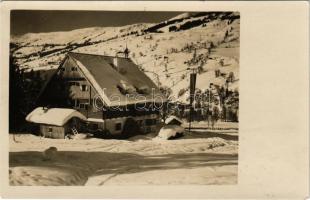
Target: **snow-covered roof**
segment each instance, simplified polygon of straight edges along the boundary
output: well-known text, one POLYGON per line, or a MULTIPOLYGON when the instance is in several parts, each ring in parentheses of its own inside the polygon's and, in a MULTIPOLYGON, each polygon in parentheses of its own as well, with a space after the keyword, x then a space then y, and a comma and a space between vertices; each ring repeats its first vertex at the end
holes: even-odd
POLYGON ((71 118, 76 117, 83 120, 87 120, 85 116, 79 112, 73 109, 61 108, 55 108, 45 109, 42 107, 38 107, 28 114, 26 118, 26 121, 36 123, 54 125, 58 126, 62 126, 68 122, 71 118))
POLYGON ((93 118, 87 118, 87 121, 92 122, 100 122, 101 123, 105 121, 103 119, 93 118))
POLYGON ((153 82, 150 78, 146 76, 143 72, 139 70, 138 66, 134 63, 128 58, 115 57, 82 53, 70 52, 67 56, 72 59, 77 65, 86 78, 93 86, 98 93, 102 98, 106 105, 111 106, 115 106, 139 103, 152 102, 159 102, 166 101, 165 96, 161 93, 159 89, 153 82), (127 96, 119 89, 123 87, 130 88, 130 92, 131 91, 137 95, 131 96, 127 96), (113 63, 114 59, 117 59, 117 67, 120 71, 116 69, 113 63), (139 90, 147 88, 150 92, 139 91, 139 90), (120 97, 115 99, 115 96, 120 97), (139 89, 137 92, 135 88, 139 89), (142 96, 145 98, 138 98, 142 96), (152 90, 152 94, 150 91, 152 90), (160 97, 162 98, 155 98, 160 97))
POLYGON ((167 119, 166 117, 165 124, 168 124, 175 120, 181 124, 184 122, 179 118, 175 116, 169 116, 167 119))

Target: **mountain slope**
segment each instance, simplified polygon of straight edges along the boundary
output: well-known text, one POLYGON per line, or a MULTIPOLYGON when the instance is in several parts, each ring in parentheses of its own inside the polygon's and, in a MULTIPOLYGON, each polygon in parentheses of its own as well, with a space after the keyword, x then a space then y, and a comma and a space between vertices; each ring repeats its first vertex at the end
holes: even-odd
POLYGON ((11 51, 16 58, 19 65, 25 69, 44 70, 57 68, 68 51, 107 55, 115 56, 119 51, 123 51, 127 45, 130 51, 129 57, 158 85, 167 87, 172 89, 173 96, 180 101, 186 102, 186 94, 189 84, 189 72, 188 67, 195 68, 199 68, 199 73, 197 77, 197 88, 203 90, 208 89, 210 82, 220 86, 224 85, 229 77, 233 76, 233 80, 229 84, 229 89, 233 90, 238 89, 239 69, 240 18, 239 13, 229 12, 210 12, 208 13, 186 13, 175 17, 169 20, 156 24, 137 24, 120 27, 97 27, 81 29, 65 32, 39 33, 31 33, 16 37, 12 37, 12 46, 11 51))

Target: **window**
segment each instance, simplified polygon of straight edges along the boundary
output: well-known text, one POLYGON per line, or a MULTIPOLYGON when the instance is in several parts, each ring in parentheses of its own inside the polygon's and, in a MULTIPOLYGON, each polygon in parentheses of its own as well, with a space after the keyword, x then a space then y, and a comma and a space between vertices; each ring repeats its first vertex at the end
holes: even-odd
POLYGON ((115 126, 115 131, 120 131, 122 127, 122 124, 120 123, 116 123, 115 126))
POLYGON ((80 103, 79 106, 79 108, 83 109, 87 109, 88 107, 87 103, 80 103))
POLYGON ((140 127, 141 126, 143 122, 143 120, 138 120, 137 123, 140 127))
POLYGON ((53 128, 52 127, 48 127, 48 133, 52 133, 53 132, 53 128))
POLYGON ((145 121, 145 125, 148 126, 155 125, 156 123, 156 119, 146 119, 145 121))
POLYGON ((88 90, 87 85, 82 85, 81 88, 82 91, 87 91, 88 90))
POLYGON ((80 85, 79 82, 70 81, 69 84, 71 86, 79 86, 80 85))
POLYGON ((78 107, 80 103, 79 99, 75 99, 75 107, 78 107))
POLYGON ((98 124, 92 124, 92 129, 94 130, 98 130, 99 127, 98 124))
POLYGON ((77 84, 74 82, 69 82, 69 86, 75 86, 77 84))
POLYGON ((77 71, 77 67, 73 67, 72 66, 71 71, 77 71))

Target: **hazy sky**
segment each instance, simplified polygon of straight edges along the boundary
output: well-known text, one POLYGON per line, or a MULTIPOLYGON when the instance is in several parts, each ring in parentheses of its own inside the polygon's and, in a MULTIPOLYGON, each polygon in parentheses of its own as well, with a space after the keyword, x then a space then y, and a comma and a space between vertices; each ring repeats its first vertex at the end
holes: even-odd
POLYGON ((178 12, 129 12, 107 11, 54 11, 32 10, 15 10, 11 12, 11 34, 15 35, 19 35, 31 32, 33 33, 42 32, 62 31, 66 31, 81 28, 99 26, 121 26, 131 24, 144 22, 151 23, 155 23, 160 22, 173 17, 181 13, 178 12))

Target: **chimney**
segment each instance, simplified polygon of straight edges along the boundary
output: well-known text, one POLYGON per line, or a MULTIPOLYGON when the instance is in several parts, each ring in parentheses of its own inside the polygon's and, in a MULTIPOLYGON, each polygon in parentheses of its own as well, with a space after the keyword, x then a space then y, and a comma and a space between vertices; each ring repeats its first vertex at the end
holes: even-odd
POLYGON ((113 60, 113 64, 116 68, 117 70, 118 68, 118 57, 114 57, 113 60))

